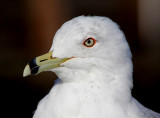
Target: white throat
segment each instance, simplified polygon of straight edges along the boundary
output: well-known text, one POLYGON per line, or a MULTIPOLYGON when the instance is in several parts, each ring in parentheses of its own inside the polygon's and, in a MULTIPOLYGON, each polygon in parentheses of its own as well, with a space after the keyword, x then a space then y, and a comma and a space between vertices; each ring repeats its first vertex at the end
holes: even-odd
POLYGON ((61 83, 62 84, 66 84, 64 85, 70 84, 74 85, 80 88, 79 91, 83 90, 87 92, 92 91, 94 91, 98 96, 99 92, 98 91, 104 92, 103 93, 103 95, 109 98, 110 96, 113 100, 113 96, 116 98, 114 99, 118 99, 124 102, 129 100, 131 96, 132 80, 132 63, 130 59, 129 59, 124 63, 126 64, 122 63, 120 66, 119 64, 115 64, 116 66, 109 67, 106 65, 99 67, 95 67, 83 69, 79 69, 73 68, 62 67, 56 70, 56 68, 54 71, 60 79, 61 83), (125 98, 123 97, 124 95, 125 97, 125 98))

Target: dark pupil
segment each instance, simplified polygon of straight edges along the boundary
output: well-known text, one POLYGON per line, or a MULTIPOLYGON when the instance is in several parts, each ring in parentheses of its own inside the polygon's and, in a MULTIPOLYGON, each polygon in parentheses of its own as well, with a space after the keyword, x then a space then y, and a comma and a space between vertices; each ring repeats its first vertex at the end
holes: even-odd
POLYGON ((89 40, 88 38, 87 43, 90 44, 91 42, 90 38, 89 40))

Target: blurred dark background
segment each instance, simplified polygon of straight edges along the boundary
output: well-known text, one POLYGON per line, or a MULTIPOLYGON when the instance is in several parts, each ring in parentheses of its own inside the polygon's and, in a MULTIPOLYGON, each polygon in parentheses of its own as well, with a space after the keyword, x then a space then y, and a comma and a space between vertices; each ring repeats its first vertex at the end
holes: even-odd
POLYGON ((48 52, 51 46, 53 36, 63 23, 79 15, 96 15, 109 17, 120 25, 126 36, 133 54, 134 74, 133 72, 134 81, 133 96, 145 106, 158 112, 160 112, 160 98, 159 94, 160 86, 160 0, 87 0, 18 0, 0 0, 0 67, 1 107, 1 116, 7 118, 11 117, 20 118, 31 118, 36 107, 40 99, 41 99, 47 94, 54 83, 54 81, 57 77, 54 73, 48 72, 42 73, 36 76, 31 76, 24 78, 22 76, 23 70, 28 61, 35 57, 48 52))

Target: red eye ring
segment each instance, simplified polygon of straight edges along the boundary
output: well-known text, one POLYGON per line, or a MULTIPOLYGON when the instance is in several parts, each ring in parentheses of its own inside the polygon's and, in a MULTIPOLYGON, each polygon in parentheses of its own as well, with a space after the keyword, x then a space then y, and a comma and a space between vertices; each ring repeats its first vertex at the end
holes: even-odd
POLYGON ((84 46, 90 48, 94 46, 96 42, 96 40, 94 38, 90 37, 86 39, 83 43, 84 46))

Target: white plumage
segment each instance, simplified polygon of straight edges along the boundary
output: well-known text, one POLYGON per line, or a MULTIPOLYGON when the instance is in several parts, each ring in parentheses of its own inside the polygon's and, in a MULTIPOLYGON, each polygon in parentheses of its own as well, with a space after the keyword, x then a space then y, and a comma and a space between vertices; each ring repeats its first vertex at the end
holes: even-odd
POLYGON ((159 114, 148 109, 143 106, 134 99, 131 94, 132 85, 132 68, 131 53, 127 42, 123 33, 119 28, 118 25, 108 18, 104 17, 92 16, 94 17, 86 16, 81 16, 73 19, 65 23, 57 32, 54 38, 52 47, 51 47, 50 51, 53 51, 52 58, 72 58, 67 61, 61 64, 61 66, 50 70, 56 73, 59 78, 51 90, 39 103, 36 111, 33 118, 160 118, 159 114), (96 41, 94 47, 87 47, 82 44, 87 38, 94 38, 96 41))

